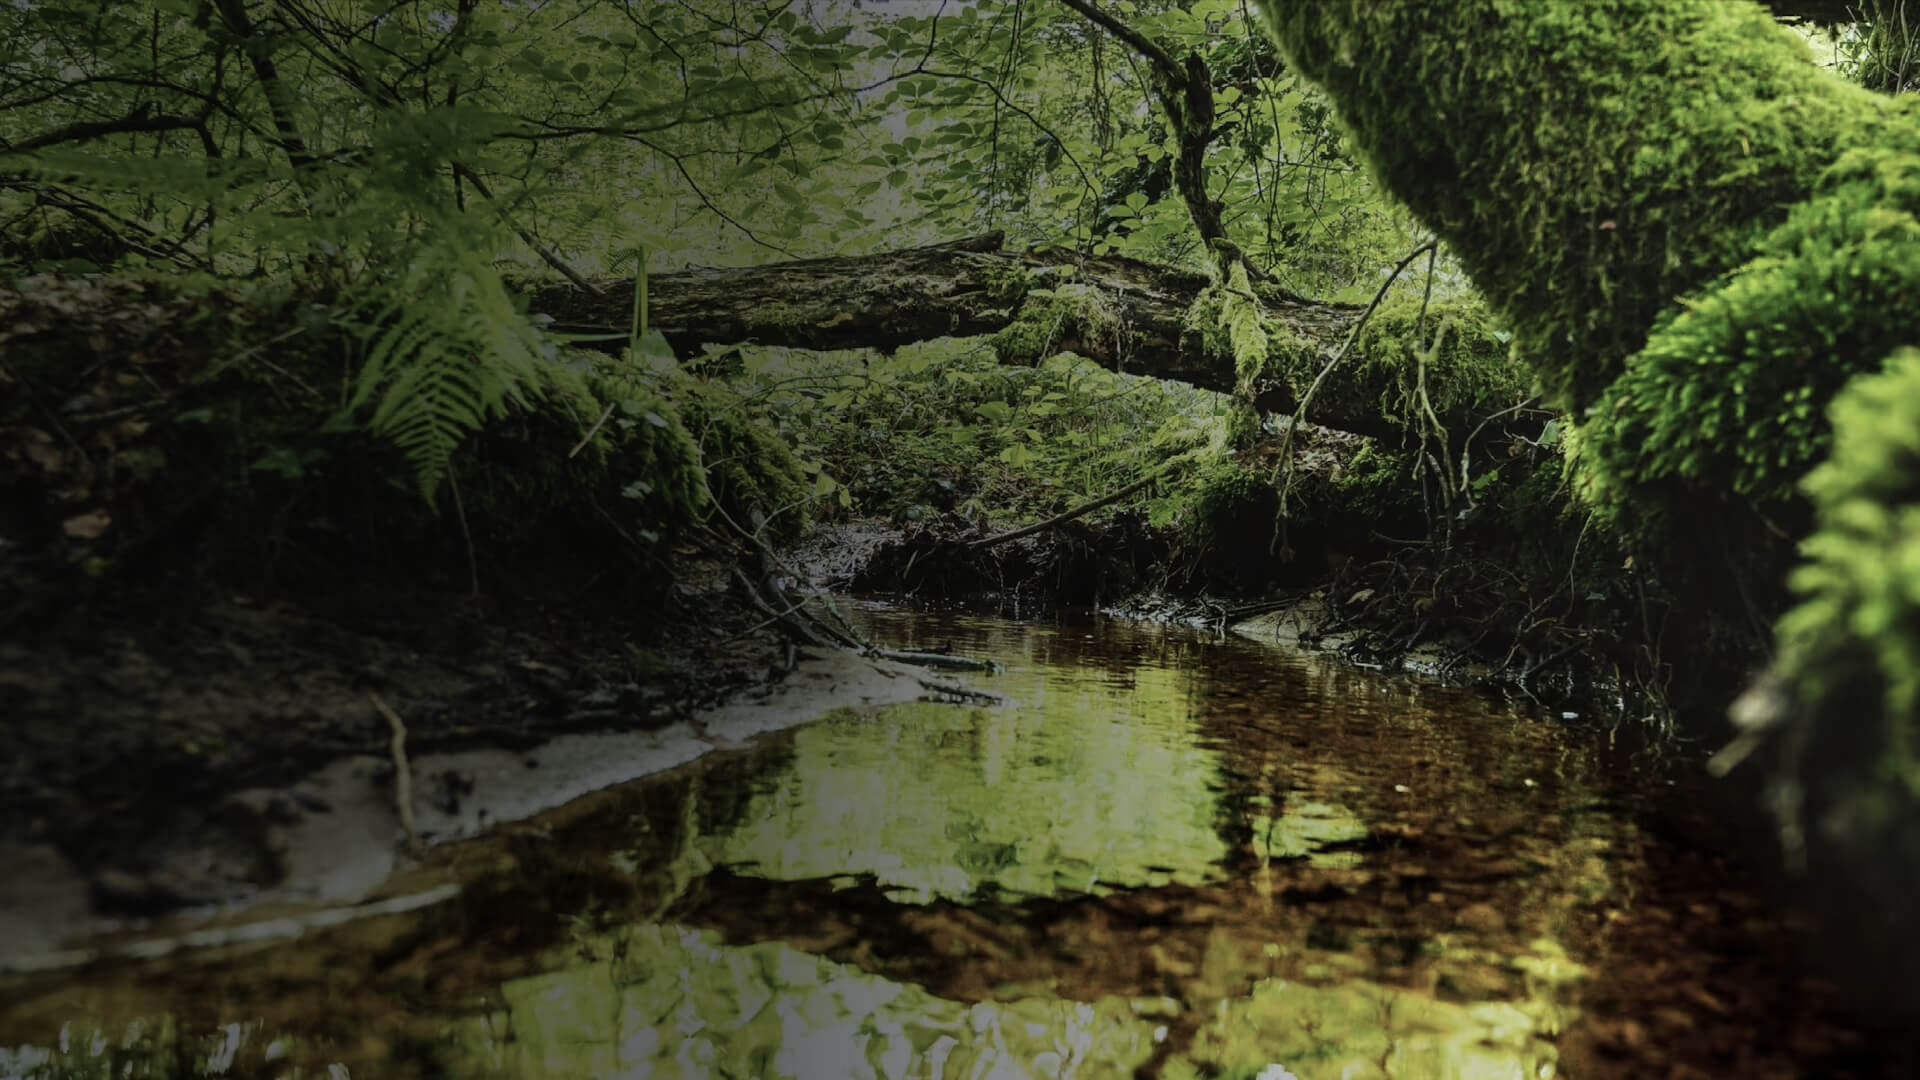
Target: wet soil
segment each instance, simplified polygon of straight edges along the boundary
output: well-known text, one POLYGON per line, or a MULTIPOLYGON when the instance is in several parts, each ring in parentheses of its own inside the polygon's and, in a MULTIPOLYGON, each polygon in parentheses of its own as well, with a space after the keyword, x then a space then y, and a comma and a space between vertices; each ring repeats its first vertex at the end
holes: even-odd
MULTIPOLYGON (((43 629, 29 640, 0 640, 0 712, 7 716, 8 751, 0 760, 0 847, 15 858, 36 845, 51 845, 90 885, 92 907, 102 914, 151 915, 176 907, 235 900, 276 882, 286 870, 269 832, 304 815, 328 811, 323 798, 293 786, 331 761, 358 755, 390 762, 394 734, 380 704, 402 719, 409 756, 478 748, 516 752, 569 732, 655 729, 691 717, 733 695, 780 681, 794 662, 793 652, 740 602, 718 587, 682 590, 668 609, 624 620, 559 611, 499 610, 461 595, 374 590, 271 600, 230 593, 157 617, 92 606, 43 629)), ((422 802, 458 803, 465 778, 420 776, 422 802)), ((391 765, 375 781, 391 787, 391 765)))

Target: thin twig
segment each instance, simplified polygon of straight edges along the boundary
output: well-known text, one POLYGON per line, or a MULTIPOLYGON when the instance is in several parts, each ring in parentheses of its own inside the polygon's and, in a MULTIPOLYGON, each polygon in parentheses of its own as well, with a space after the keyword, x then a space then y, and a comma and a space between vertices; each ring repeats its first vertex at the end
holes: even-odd
MULTIPOLYGON (((602 287, 588 280, 536 239, 529 230, 508 218, 508 224, 533 252, 577 288, 596 296, 604 294, 602 287)), ((454 163, 456 174, 464 177, 485 198, 491 201, 495 198, 494 194, 474 170, 460 163, 454 163)))
POLYGON ((1107 495, 1080 505, 1040 522, 1028 526, 970 542, 968 546, 977 549, 989 547, 1023 538, 1054 527, 1067 521, 1115 503, 1163 478, 1179 464, 1183 464, 1190 459, 1182 457, 1107 495))
POLYGON ((477 558, 457 480, 456 474, 449 468, 447 475, 450 488, 455 502, 456 514, 462 535, 469 567, 470 581, 470 595, 475 598, 479 598, 480 590, 477 567, 477 558))
POLYGON ((406 835, 409 854, 419 855, 420 841, 412 804, 410 767, 405 748, 407 729, 399 716, 377 693, 369 692, 367 696, 374 707, 387 721, 391 730, 390 753, 395 772, 395 806, 406 835))
POLYGON ((581 438, 577 444, 565 456, 570 460, 580 453, 610 418, 615 407, 613 402, 609 402, 598 419, 581 438))
POLYGON ((1294 474, 1291 446, 1295 433, 1304 421, 1306 412, 1327 377, 1352 347, 1400 274, 1420 255, 1436 250, 1437 240, 1429 240, 1408 253, 1391 272, 1353 325, 1339 348, 1321 369, 1297 403, 1292 419, 1282 440, 1279 456, 1286 471, 1279 502, 1279 515, 1284 519, 1294 474))

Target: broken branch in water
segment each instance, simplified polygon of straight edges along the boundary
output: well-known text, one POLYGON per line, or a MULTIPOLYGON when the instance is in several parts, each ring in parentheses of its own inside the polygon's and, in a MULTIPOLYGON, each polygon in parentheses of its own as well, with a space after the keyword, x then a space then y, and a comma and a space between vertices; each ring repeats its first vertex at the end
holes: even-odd
POLYGON ((867 650, 867 655, 902 663, 924 667, 957 670, 991 672, 1000 670, 1000 665, 992 661, 954 656, 945 653, 895 650, 876 647, 867 650))

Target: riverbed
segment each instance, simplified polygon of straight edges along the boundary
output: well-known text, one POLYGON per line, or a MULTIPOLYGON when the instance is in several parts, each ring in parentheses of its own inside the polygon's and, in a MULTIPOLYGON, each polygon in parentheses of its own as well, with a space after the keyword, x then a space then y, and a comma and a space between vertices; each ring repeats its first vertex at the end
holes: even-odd
POLYGON ((380 891, 390 907, 316 923, 296 939, 228 942, 0 981, 0 1076, 545 1077, 1048 1077, 1471 1078, 1902 1075, 1875 1033, 1850 1022, 1840 988, 1820 974, 1812 933, 1712 846, 1711 830, 1683 821, 1697 777, 1613 719, 1573 716, 1428 678, 1380 673, 1237 636, 1106 620, 1017 621, 866 605, 853 610, 874 638, 900 648, 995 660, 1002 669, 959 677, 1004 702, 953 699, 842 707, 664 771, 438 848, 396 870, 380 891))

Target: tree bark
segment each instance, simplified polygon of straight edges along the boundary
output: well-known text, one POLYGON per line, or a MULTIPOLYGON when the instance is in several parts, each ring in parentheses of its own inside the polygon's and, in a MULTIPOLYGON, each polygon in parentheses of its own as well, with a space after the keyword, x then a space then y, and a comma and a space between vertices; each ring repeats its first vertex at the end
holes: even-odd
MULTIPOLYGON (((953 243, 864 256, 804 260, 740 269, 700 269, 648 276, 650 327, 660 331, 682 359, 694 359, 708 347, 741 343, 823 350, 867 347, 883 350, 937 338, 988 335, 1007 327, 1020 316, 1033 288, 1067 279, 1097 290, 1118 312, 1126 328, 1120 342, 1065 333, 1051 342, 1052 351, 1076 353, 1112 370, 1184 382, 1202 389, 1231 393, 1236 381, 1231 359, 1203 351, 1198 335, 1184 328, 1188 308, 1209 282, 1205 275, 1114 257, 1080 259, 1072 254, 1001 251, 998 233, 953 243)), ((633 282, 598 282, 599 295, 562 285, 534 291, 531 310, 552 317, 556 331, 617 337, 608 347, 623 345, 633 304, 633 282)), ((1315 303, 1268 285, 1255 285, 1267 314, 1332 356, 1361 314, 1358 305, 1315 303)), ((1358 434, 1398 437, 1400 429, 1367 403, 1380 397, 1358 386, 1355 393, 1325 393, 1311 421, 1358 434)), ((1269 413, 1291 413, 1298 404, 1295 388, 1284 384, 1265 387, 1255 404, 1269 413)), ((1359 365, 1342 364, 1330 380, 1370 377, 1359 365)))

